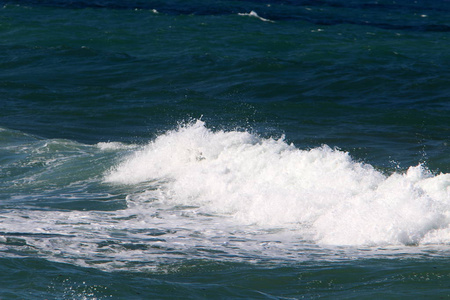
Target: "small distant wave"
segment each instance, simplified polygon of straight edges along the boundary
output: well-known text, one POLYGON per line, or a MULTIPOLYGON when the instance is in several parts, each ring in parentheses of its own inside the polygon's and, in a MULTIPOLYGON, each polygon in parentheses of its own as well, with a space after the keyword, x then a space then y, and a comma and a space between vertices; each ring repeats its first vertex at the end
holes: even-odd
POLYGON ((253 10, 249 13, 240 13, 238 15, 254 17, 266 22, 285 21, 303 21, 320 26, 351 25, 378 28, 388 30, 420 32, 450 32, 450 26, 447 22, 447 16, 450 9, 448 1, 420 1, 388 4, 384 3, 364 4, 345 1, 333 1, 333 3, 312 2, 304 3, 295 3, 291 1, 282 4, 270 1, 264 5, 256 4, 252 1, 237 1, 232 4, 219 2, 203 1, 192 3, 181 3, 169 1, 157 3, 141 1, 113 1, 107 0, 97 1, 77 0, 79 1, 49 0, 38 1, 34 0, 7 0, 2 8, 6 8, 9 4, 29 7, 42 6, 70 9, 82 9, 86 8, 101 9, 148 11, 170 15, 233 15, 240 11, 247 11, 252 8, 271 18, 262 18, 253 10), (435 18, 427 18, 432 14, 435 18), (370 10, 370 14, 365 13, 370 10))
POLYGON ((243 16, 248 16, 256 18, 261 20, 265 22, 270 22, 274 23, 274 21, 260 17, 255 11, 251 11, 250 13, 238 13, 238 15, 243 16))

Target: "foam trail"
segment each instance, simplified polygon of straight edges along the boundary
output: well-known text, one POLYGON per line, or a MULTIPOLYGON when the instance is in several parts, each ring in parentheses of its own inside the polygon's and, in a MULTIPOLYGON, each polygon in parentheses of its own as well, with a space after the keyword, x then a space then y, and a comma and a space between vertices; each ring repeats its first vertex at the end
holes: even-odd
POLYGON ((124 184, 148 184, 148 191, 129 196, 129 200, 141 201, 151 196, 166 204, 197 206, 202 213, 232 216, 237 224, 254 224, 265 227, 278 227, 298 230, 299 234, 312 232, 317 243, 337 245, 384 245, 434 243, 450 243, 449 225, 450 213, 450 174, 434 175, 421 166, 412 167, 404 174, 395 173, 389 176, 384 175, 370 165, 354 161, 348 153, 325 146, 305 151, 288 144, 282 139, 264 139, 246 132, 228 131, 210 131, 201 120, 162 135, 141 150, 135 152, 106 176, 106 181, 124 184))

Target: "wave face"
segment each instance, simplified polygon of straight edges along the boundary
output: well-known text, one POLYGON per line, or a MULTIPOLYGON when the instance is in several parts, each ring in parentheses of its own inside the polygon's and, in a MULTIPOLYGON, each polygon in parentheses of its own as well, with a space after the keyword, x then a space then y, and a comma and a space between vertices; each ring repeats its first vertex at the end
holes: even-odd
POLYGON ((353 160, 348 153, 325 146, 308 150, 301 150, 281 139, 263 138, 248 132, 232 131, 212 131, 200 120, 161 135, 148 145, 129 156, 106 175, 105 182, 139 186, 144 188, 127 196, 129 204, 140 206, 144 203, 158 201, 167 205, 187 207, 193 207, 196 215, 202 216, 225 217, 238 225, 254 225, 264 228, 279 228, 294 231, 300 238, 309 239, 318 244, 339 245, 412 245, 450 243, 450 174, 435 175, 420 165, 410 168, 404 173, 383 174, 370 165, 353 160))

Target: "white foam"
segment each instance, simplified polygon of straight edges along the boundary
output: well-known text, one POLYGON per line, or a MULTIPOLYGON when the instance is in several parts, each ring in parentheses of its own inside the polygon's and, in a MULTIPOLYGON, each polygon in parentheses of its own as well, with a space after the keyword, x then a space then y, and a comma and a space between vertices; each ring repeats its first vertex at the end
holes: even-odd
POLYGON ((249 132, 209 130, 201 120, 161 135, 146 146, 131 146, 113 143, 100 144, 95 147, 58 141, 36 141, 26 152, 35 155, 21 163, 49 162, 37 171, 13 182, 17 189, 33 191, 11 194, 10 203, 45 199, 49 203, 53 200, 79 201, 80 205, 90 200, 126 200, 127 206, 110 211, 78 210, 2 208, 0 219, 0 252, 5 255, 27 254, 31 252, 51 260, 108 270, 127 269, 150 270, 178 260, 199 259, 242 261, 295 261, 379 256, 381 250, 387 258, 391 253, 426 253, 430 249, 443 249, 448 252, 450 241, 450 174, 433 175, 422 166, 411 167, 404 173, 382 174, 370 165, 354 161, 348 153, 325 146, 304 151, 280 139, 262 138, 249 132), (102 184, 98 178, 98 170, 112 161, 118 165, 106 174, 105 181, 114 184, 102 184), (119 153, 125 156, 116 161, 119 153))
POLYGON ((120 150, 125 149, 129 149, 136 148, 136 145, 130 145, 118 142, 100 142, 95 145, 101 150, 108 151, 120 150))
POLYGON ((274 23, 274 21, 260 17, 255 11, 251 11, 250 13, 238 13, 238 15, 243 16, 248 16, 252 17, 257 18, 262 21, 266 22, 270 22, 274 23))
POLYGON ((369 165, 354 161, 349 154, 326 146, 305 151, 288 144, 282 139, 264 139, 246 132, 230 131, 210 131, 201 120, 197 122, 163 134, 143 149, 136 152, 113 170, 106 177, 106 181, 124 184, 148 184, 148 190, 128 197, 137 205, 145 199, 156 199, 162 203, 198 207, 199 213, 231 216, 236 224, 253 224, 263 227, 278 227, 298 230, 299 234, 312 233, 317 243, 339 245, 386 245, 432 243, 450 243, 448 232, 450 213, 450 174, 433 175, 421 166, 411 167, 405 174, 395 173, 387 177, 369 165))

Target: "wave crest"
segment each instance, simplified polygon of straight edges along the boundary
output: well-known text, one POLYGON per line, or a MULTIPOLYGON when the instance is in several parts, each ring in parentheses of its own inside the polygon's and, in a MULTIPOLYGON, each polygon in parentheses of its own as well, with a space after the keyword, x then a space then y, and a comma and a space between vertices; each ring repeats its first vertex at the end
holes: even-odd
POLYGON ((421 165, 411 168, 404 174, 397 173, 387 176, 378 171, 370 165, 354 161, 348 153, 325 146, 309 150, 301 150, 281 139, 265 139, 247 132, 209 130, 201 120, 161 135, 143 149, 135 152, 106 176, 106 181, 124 184, 135 184, 149 182, 152 190, 157 189, 157 200, 178 205, 197 206, 203 213, 232 216, 238 224, 253 224, 286 228, 302 231, 312 231, 317 242, 334 245, 448 243, 450 239, 448 234, 449 216, 450 174, 433 175, 421 165), (158 182, 156 186, 150 182, 158 182))

